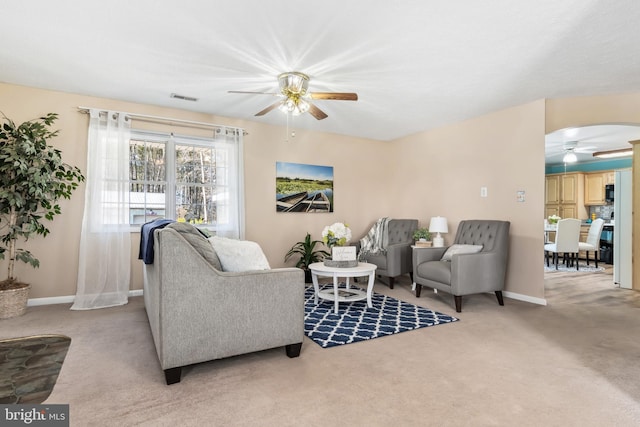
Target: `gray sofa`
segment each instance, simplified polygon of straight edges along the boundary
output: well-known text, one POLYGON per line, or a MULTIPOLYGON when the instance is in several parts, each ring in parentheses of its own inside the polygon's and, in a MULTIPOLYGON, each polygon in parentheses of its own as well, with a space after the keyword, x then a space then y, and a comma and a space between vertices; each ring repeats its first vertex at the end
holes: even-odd
POLYGON ((509 236, 510 222, 494 220, 466 220, 460 222, 453 245, 462 245, 466 247, 470 245, 481 247, 478 253, 465 253, 463 248, 448 261, 442 259, 448 248, 422 248, 413 250, 413 278, 416 285, 416 297, 420 297, 422 286, 444 291, 453 295, 457 313, 461 312, 462 296, 488 292, 495 292, 499 305, 504 305, 502 292, 504 288, 509 248, 509 236))
POLYGON ((181 368, 187 365, 283 346, 289 358, 299 356, 304 334, 304 272, 297 268, 282 268, 241 272, 222 272, 212 246, 193 226, 176 224, 153 231, 154 247, 153 264, 144 264, 144 301, 156 350, 167 384, 178 383, 181 378, 181 368))

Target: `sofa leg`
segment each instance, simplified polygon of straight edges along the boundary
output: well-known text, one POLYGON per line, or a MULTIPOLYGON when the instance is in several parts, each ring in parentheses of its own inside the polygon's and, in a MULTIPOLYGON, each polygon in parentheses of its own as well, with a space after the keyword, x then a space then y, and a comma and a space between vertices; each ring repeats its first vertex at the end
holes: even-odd
POLYGON ((168 385, 179 383, 181 380, 181 373, 182 367, 174 367, 176 368, 172 368, 164 370, 166 383, 168 385))
POLYGON ((462 300, 462 296, 454 296, 455 305, 456 309, 456 312, 460 313, 461 311, 462 300))
POLYGON ((416 290, 415 288, 416 297, 418 298, 420 297, 422 285, 418 284, 416 284, 416 290))
POLYGON ((286 345, 285 348, 286 353, 289 358, 294 358, 299 356, 301 351, 302 343, 302 342, 299 343, 286 345))
POLYGON ((499 303, 500 306, 504 306, 503 295, 502 296, 502 291, 495 291, 495 294, 499 303))

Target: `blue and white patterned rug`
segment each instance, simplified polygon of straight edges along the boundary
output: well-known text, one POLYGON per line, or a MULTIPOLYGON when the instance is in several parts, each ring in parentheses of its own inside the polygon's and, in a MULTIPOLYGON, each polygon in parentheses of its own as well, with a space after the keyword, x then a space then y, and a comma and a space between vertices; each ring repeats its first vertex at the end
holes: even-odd
MULTIPOLYGON (((381 294, 374 293, 372 297, 372 308, 367 307, 366 300, 351 302, 340 302, 338 314, 334 313, 334 302, 320 299, 318 304, 314 304, 314 293, 313 286, 308 286, 305 291, 305 334, 315 342, 324 348, 367 340, 421 328, 454 322, 460 320, 454 317, 392 298, 381 294)), ((332 288, 331 284, 320 288, 332 288)))

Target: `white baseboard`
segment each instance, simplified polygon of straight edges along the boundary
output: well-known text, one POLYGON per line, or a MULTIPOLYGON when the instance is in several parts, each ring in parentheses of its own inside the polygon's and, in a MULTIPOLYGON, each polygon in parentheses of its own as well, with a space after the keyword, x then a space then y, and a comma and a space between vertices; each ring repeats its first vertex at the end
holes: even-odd
MULTIPOLYGON (((35 306, 57 304, 71 304, 75 301, 75 296, 63 296, 59 297, 55 297, 35 298, 29 299, 26 306, 35 306)), ((143 292, 142 288, 137 290, 130 290, 128 294, 129 297, 142 296, 143 292)))
POLYGON ((507 291, 503 291, 503 295, 508 298, 509 298, 522 301, 544 306, 548 305, 546 299, 542 298, 538 298, 511 292, 507 291))

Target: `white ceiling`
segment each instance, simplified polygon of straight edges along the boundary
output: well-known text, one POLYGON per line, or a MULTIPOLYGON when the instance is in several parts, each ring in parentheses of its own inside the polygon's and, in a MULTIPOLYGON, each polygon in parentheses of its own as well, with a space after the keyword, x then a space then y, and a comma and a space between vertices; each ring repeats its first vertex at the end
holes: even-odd
POLYGON ((86 0, 3 0, 0 10, 0 81, 16 84, 184 109, 284 126, 285 115, 275 110, 260 118, 253 115, 272 103, 274 98, 264 95, 229 94, 229 90, 274 92, 279 72, 299 70, 311 76, 310 91, 358 92, 359 101, 314 101, 330 117, 319 122, 308 114, 295 118, 294 127, 383 140, 393 139, 539 99, 640 91, 640 3, 635 0, 543 0, 533 1, 491 0, 414 0, 326 0, 315 2, 288 0, 112 0, 100 3, 86 0), (173 93, 199 98, 196 103, 170 98, 173 93))
POLYGON ((566 153, 568 148, 572 148, 578 159, 578 163, 590 162, 597 160, 593 156, 594 152, 631 148, 629 141, 633 141, 640 140, 640 125, 610 124, 605 124, 601 125, 596 125, 562 129, 546 135, 545 140, 545 156, 547 165, 563 164, 563 158, 566 153))

